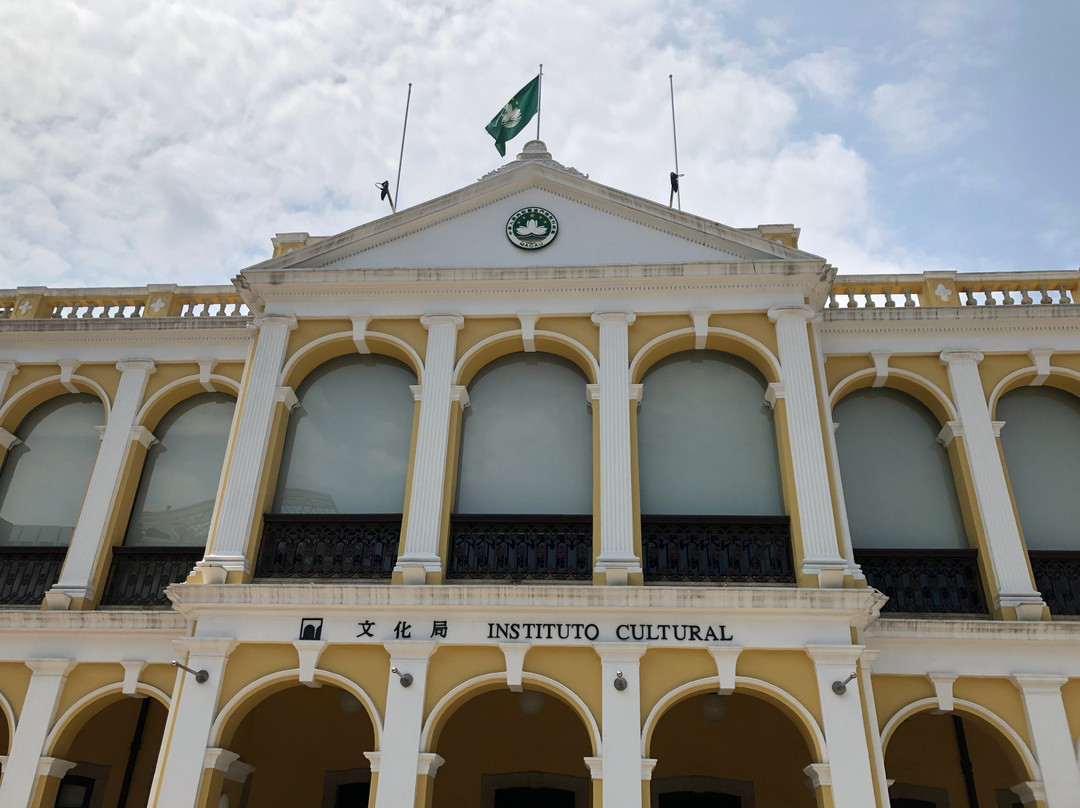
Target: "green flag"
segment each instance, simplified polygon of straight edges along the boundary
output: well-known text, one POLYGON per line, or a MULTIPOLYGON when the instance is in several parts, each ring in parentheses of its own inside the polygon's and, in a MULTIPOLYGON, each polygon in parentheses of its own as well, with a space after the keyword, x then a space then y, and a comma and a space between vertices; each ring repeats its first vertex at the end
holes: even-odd
POLYGON ((501 156, 505 156, 505 143, 515 137, 529 122, 538 111, 539 103, 539 87, 540 77, 539 75, 517 92, 513 97, 485 128, 495 141, 495 146, 501 156))

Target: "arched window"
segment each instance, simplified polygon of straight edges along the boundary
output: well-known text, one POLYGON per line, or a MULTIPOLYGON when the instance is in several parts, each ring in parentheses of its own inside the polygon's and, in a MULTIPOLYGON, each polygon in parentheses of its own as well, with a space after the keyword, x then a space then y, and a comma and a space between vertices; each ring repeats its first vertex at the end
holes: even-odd
POLYGON ((936 441, 941 426, 931 412, 914 398, 889 388, 856 390, 833 408, 833 420, 839 424, 835 435, 852 543, 857 548, 922 548, 952 549, 969 547, 947 450, 936 441))
POLYGON ((298 388, 298 406, 290 415, 273 509, 275 513, 332 513, 353 514, 402 513, 404 505, 414 407, 410 385, 416 385, 416 375, 402 363, 384 356, 345 356, 327 362, 312 372, 298 388))
POLYGON ((592 418, 585 396, 587 380, 577 367, 565 359, 543 353, 519 353, 500 358, 482 369, 469 387, 470 405, 464 413, 456 512, 466 514, 592 514, 592 418))
POLYGON ((1032 550, 1080 550, 1080 498, 1076 494, 1076 486, 1080 476, 1080 400, 1062 391, 1045 387, 1028 387, 1012 391, 1002 398, 996 407, 996 417, 1005 423, 1000 436, 1013 494, 1027 546, 1032 550))
POLYGON ((105 422, 104 406, 96 397, 88 394, 69 394, 52 399, 38 406, 25 417, 14 434, 21 442, 9 450, 0 473, 0 544, 30 546, 65 546, 69 543, 78 518, 100 444, 97 428, 105 422))
POLYGON ((648 371, 643 380, 643 397, 637 423, 641 510, 643 514, 694 515, 783 515, 784 508, 773 414, 764 401, 767 383, 754 367, 740 358, 716 352, 686 351, 666 358, 648 371))
POLYGON ((128 546, 197 546, 205 544, 221 474, 235 403, 233 397, 220 393, 205 393, 186 400, 169 411, 160 421, 155 431, 158 442, 148 450, 124 544, 128 546))

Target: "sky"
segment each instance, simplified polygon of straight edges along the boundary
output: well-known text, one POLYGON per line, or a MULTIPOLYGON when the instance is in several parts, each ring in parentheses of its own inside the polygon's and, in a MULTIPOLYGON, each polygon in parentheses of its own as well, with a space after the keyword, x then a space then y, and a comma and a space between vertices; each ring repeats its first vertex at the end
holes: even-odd
MULTIPOLYGON (((244 267, 270 257, 274 233, 302 231, 327 236, 387 215, 374 184, 396 176, 408 84, 413 83, 398 209, 406 208, 468 185, 503 163, 483 126, 544 65, 541 135, 555 159, 606 185, 666 204, 674 160, 668 75, 674 75, 683 210, 736 227, 791 222, 802 229, 800 247, 827 258, 842 274, 1076 269, 1080 262, 1080 97, 1075 43, 1080 33, 1080 4, 1072 0, 834 0, 810 3, 803 0, 548 0, 542 3, 358 0, 10 0, 0 5, 0 271, 0 286, 138 286, 150 283, 223 284, 244 267)), ((508 160, 536 133, 532 126, 506 147, 508 160)))

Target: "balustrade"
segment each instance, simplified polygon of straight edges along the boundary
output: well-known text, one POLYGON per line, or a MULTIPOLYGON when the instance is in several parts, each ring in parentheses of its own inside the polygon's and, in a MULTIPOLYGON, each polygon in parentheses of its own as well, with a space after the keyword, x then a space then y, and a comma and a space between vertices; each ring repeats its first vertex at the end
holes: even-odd
POLYGON ((452 579, 541 580, 591 580, 593 567, 592 536, 592 515, 454 515, 451 520, 447 577, 452 579))
POLYGON ((986 614, 988 610, 979 575, 977 550, 971 549, 943 550, 923 549, 855 549, 855 558, 870 585, 890 598, 881 611, 887 613, 945 613, 986 614))
POLYGON ((184 581, 191 570, 203 556, 205 550, 204 546, 188 547, 131 547, 120 546, 112 548, 112 564, 102 601, 102 605, 119 606, 168 606, 169 602, 164 592, 166 586, 184 581))
POLYGON ((396 561, 402 522, 402 514, 343 515, 339 514, 265 514, 261 549, 255 571, 257 577, 318 579, 323 578, 389 579, 396 561))
POLYGON ((970 307, 1061 305, 1073 304, 1080 293, 1080 279, 1075 272, 1040 272, 1036 273, 959 273, 940 280, 919 274, 838 277, 831 286, 828 295, 826 310, 890 308, 910 308, 938 305, 970 307), (936 283, 947 282, 956 289, 955 297, 947 287, 942 287, 943 299, 927 301, 923 297, 928 280, 931 287, 936 283))
POLYGON ((795 584, 796 579, 793 565, 789 517, 735 516, 642 516, 643 569, 645 581, 771 583, 795 584))
POLYGON ((67 551, 67 547, 0 546, 0 604, 40 606, 45 593, 58 579, 67 551))
POLYGON ((1040 593, 1053 615, 1080 615, 1080 551, 1029 551, 1036 588, 1040 593))

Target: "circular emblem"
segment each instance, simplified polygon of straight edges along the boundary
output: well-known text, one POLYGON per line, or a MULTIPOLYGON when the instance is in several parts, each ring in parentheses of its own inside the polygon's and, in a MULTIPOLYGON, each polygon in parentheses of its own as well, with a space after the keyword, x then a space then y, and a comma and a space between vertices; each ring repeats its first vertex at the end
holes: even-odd
POLYGON ((548 210, 538 207, 527 207, 517 211, 511 215, 507 222, 506 233, 510 242, 521 249, 532 250, 543 248, 554 240, 558 231, 558 223, 554 215, 548 210))

